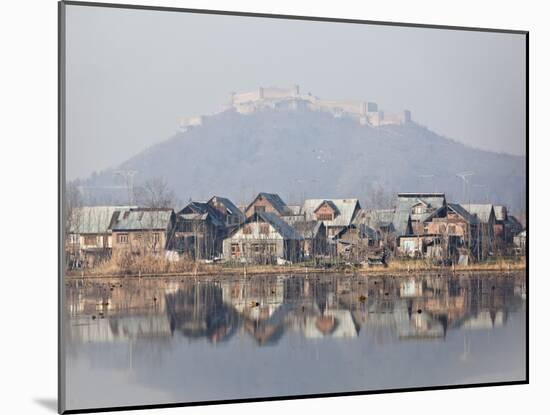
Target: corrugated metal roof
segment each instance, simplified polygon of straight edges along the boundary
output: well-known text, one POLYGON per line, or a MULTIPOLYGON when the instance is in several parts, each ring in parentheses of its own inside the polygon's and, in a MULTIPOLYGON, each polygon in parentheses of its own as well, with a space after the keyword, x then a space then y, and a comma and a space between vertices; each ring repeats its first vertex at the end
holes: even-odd
POLYGON ((264 198, 269 201, 274 208, 282 215, 290 214, 291 212, 287 205, 286 204, 278 194, 267 193, 261 192, 255 199, 255 200, 260 196, 264 198))
POLYGON ((478 223, 478 218, 475 216, 469 213, 464 207, 459 204, 455 203, 450 203, 449 202, 448 207, 462 217, 468 222, 472 224, 478 223))
POLYGON ((401 236, 408 234, 408 224, 410 216, 409 209, 399 209, 399 204, 394 213, 392 222, 397 234, 401 236))
MULTIPOLYGON (((194 217, 195 220, 200 219, 205 220, 209 217, 215 227, 224 227, 225 223, 219 212, 212 206, 209 203, 205 202, 192 201, 182 209, 178 212, 178 216, 182 216, 186 214, 200 214, 202 217, 194 217)), ((188 219, 192 219, 189 216, 188 219)))
POLYGON ((299 205, 287 205, 287 207, 293 216, 294 215, 300 215, 301 213, 302 207, 299 205))
POLYGON ((472 215, 476 215, 480 222, 484 223, 488 223, 492 212, 494 212, 493 204, 465 204, 461 203, 460 205, 465 209, 472 215))
POLYGON ((431 208, 436 209, 440 208, 446 204, 445 199, 445 193, 398 193, 398 203, 402 203, 404 205, 408 205, 409 209, 418 204, 418 203, 422 203, 431 208))
POLYGON ((367 236, 369 240, 378 240, 378 234, 375 229, 365 224, 360 224, 359 229, 363 237, 367 236))
POLYGON ((122 212, 112 227, 112 231, 126 231, 149 230, 163 230, 168 229, 173 211, 170 209, 130 209, 132 210, 122 212))
POLYGON ((94 206, 92 207, 80 207, 73 210, 71 214, 70 227, 69 232, 77 234, 92 234, 96 233, 103 234, 109 232, 112 219, 115 212, 118 212, 131 209, 133 207, 125 206, 94 206))
POLYGON ((305 238, 313 238, 317 236, 322 226, 324 226, 321 221, 296 221, 291 225, 305 238))
POLYGON ((214 199, 219 202, 227 209, 229 214, 232 215, 236 215, 240 217, 244 220, 245 216, 243 212, 229 199, 225 197, 215 196, 213 196, 208 202, 209 205, 211 201, 212 203, 214 199))
POLYGON ((323 222, 326 227, 335 226, 333 227, 350 226, 355 217, 355 211, 360 207, 358 199, 306 199, 302 209, 302 213, 305 213, 306 220, 316 220, 315 211, 322 203, 328 202, 336 207, 339 213, 334 220, 325 220, 323 222))
MULTIPOLYGON (((273 226, 278 233, 286 240, 302 240, 303 238, 300 232, 299 232, 284 221, 277 215, 273 213, 269 212, 260 212, 255 214, 260 217, 264 221, 268 223, 273 226)), ((250 221, 254 221, 255 217, 253 215, 250 221)))
POLYGON ((426 221, 444 206, 446 205, 445 197, 444 193, 398 193, 397 205, 394 213, 393 224, 399 236, 407 234, 407 225, 410 216, 412 220, 420 222, 426 221), (412 208, 420 203, 422 203, 434 211, 422 214, 412 214, 412 208))
POLYGON ((513 229, 514 230, 519 230, 523 229, 523 225, 515 216, 509 215, 508 216, 506 222, 505 220, 505 225, 513 229))
POLYGON ((374 229, 379 229, 382 227, 387 227, 391 225, 395 214, 395 209, 373 209, 371 210, 361 209, 356 216, 352 224, 358 226, 362 225, 366 225, 374 229))

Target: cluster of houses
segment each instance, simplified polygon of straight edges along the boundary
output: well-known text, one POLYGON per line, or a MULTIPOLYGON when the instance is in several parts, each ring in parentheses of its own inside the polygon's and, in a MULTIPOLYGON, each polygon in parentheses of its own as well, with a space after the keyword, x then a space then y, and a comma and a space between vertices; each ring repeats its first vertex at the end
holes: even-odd
POLYGON ((507 212, 506 207, 491 204, 447 203, 444 193, 398 193, 395 208, 364 210, 357 199, 308 199, 300 206, 287 205, 279 195, 261 192, 246 206, 238 206, 227 198, 216 196, 205 202, 193 201, 177 212, 170 208, 144 208, 131 206, 111 207, 99 206, 75 208, 68 214, 67 256, 72 267, 91 266, 118 253, 166 255, 172 260, 184 258, 196 261, 231 261, 260 264, 285 263, 338 258, 355 263, 374 261, 384 262, 388 255, 429 258, 450 263, 465 263, 482 260, 496 254, 522 253, 525 248, 526 232, 520 222, 507 212))

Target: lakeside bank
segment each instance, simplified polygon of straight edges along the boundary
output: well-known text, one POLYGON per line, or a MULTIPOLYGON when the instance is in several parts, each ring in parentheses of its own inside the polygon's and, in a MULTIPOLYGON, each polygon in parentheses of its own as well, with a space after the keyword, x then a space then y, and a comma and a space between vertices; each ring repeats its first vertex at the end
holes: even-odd
POLYGON ((143 278, 221 276, 231 276, 238 275, 243 276, 285 274, 329 274, 340 273, 344 275, 355 275, 398 276, 412 275, 424 272, 429 273, 437 272, 449 275, 466 272, 484 272, 492 274, 500 272, 510 273, 527 270, 525 258, 518 260, 501 259, 494 261, 473 264, 465 266, 461 265, 443 266, 422 260, 391 261, 388 265, 358 266, 337 264, 333 266, 316 267, 302 264, 286 265, 268 265, 228 266, 224 264, 197 264, 191 269, 172 271, 164 269, 153 270, 149 269, 136 272, 117 272, 95 269, 72 271, 66 272, 65 279, 102 278, 143 278))

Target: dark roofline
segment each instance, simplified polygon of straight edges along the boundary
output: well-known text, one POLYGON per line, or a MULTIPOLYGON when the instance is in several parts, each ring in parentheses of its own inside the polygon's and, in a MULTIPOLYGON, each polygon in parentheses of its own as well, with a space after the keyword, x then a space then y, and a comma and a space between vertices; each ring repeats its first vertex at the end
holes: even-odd
POLYGON ((276 199, 278 198, 282 203, 284 207, 288 210, 288 205, 284 201, 277 193, 259 192, 253 200, 248 204, 243 213, 246 215, 246 211, 253 205, 260 196, 265 197, 280 214, 283 215, 288 212, 282 211, 280 211, 276 205, 276 203, 273 203, 272 198, 276 199))
POLYGON ((438 192, 430 193, 420 192, 422 193, 406 192, 399 192, 401 193, 397 193, 398 197, 420 197, 418 198, 427 197, 441 197, 445 198, 445 193, 438 192))
POLYGON ((338 208, 333 201, 334 200, 328 199, 323 199, 323 200, 313 211, 313 213, 315 213, 325 204, 326 204, 331 207, 331 208, 336 214, 340 214, 340 212, 338 208))
MULTIPOLYGON (((165 207, 154 208, 144 207, 136 207, 138 208, 132 208, 126 210, 136 212, 145 211, 174 211, 174 209, 173 208, 165 207)), ((126 209, 121 209, 121 211, 125 211, 126 209)))
MULTIPOLYGON (((235 209, 237 211, 232 213, 235 214, 244 216, 244 214, 238 206, 230 199, 226 197, 215 195, 213 195, 206 203, 210 205, 210 202, 215 198, 221 201, 224 205, 227 204, 231 205, 229 208, 229 210, 235 209)), ((227 205, 226 208, 228 208, 227 205)))

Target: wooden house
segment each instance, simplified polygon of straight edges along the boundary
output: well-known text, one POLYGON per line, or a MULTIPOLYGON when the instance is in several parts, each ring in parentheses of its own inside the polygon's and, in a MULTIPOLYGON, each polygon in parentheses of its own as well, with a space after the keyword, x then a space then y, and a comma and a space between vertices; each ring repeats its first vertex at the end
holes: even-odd
POLYGON ((230 228, 242 224, 246 220, 246 216, 244 214, 230 199, 223 197, 217 196, 213 196, 207 203, 217 211, 225 224, 226 228, 230 228))
POLYGON ((495 211, 492 204, 473 204, 468 203, 460 205, 469 213, 477 217, 478 221, 477 236, 478 242, 476 250, 474 254, 478 260, 484 259, 488 255, 494 251, 496 247, 494 232, 496 221, 495 211))
POLYGON ((171 208, 133 208, 131 209, 117 212, 113 215, 112 230, 112 245, 113 255, 124 253, 129 253, 137 255, 144 255, 151 254, 156 255, 164 253, 166 249, 170 249, 175 223, 175 214, 171 208))
POLYGON ((306 199, 303 205, 302 212, 306 221, 322 221, 327 230, 327 235, 329 239, 333 239, 339 233, 350 226, 361 208, 358 199, 306 199))
POLYGON ((358 223, 356 222, 348 227, 341 230, 334 238, 336 242, 336 253, 340 256, 358 261, 365 261, 369 252, 374 250, 377 246, 379 241, 378 234, 375 230, 364 223, 358 223))
POLYGON ((513 238, 522 231, 523 227, 521 223, 513 216, 508 214, 507 206, 498 205, 494 205, 495 219, 495 223, 493 227, 496 248, 500 250, 505 249, 513 243, 513 238))
MULTIPOLYGON (((238 212, 231 214, 220 212, 222 203, 219 199, 213 201, 212 199, 208 202, 191 202, 177 213, 174 236, 172 245, 174 250, 183 255, 195 260, 212 259, 221 256, 223 240, 227 234, 227 229, 226 225, 227 221, 233 222, 234 216, 238 216, 238 212)), ((227 205, 226 201, 223 205, 227 205)))
POLYGON ((307 258, 313 258, 319 256, 324 256, 328 254, 327 232, 325 226, 322 221, 294 221, 292 224, 293 228, 297 230, 303 237, 303 255, 307 258))
POLYGON ((398 193, 396 208, 394 214, 393 224, 397 232, 398 236, 410 234, 409 223, 412 228, 412 234, 419 235, 426 233, 425 227, 425 223, 435 217, 445 217, 446 213, 446 199, 444 193, 398 193))
POLYGON ((67 221, 67 233, 66 250, 70 267, 93 267, 97 262, 109 259, 111 255, 112 247, 112 228, 114 214, 130 209, 130 207, 124 206, 95 206, 91 207, 80 207, 72 210, 67 221))
POLYGON ((302 251, 303 237, 299 232, 284 221, 276 214, 272 212, 258 212, 249 217, 244 224, 242 224, 229 236, 223 242, 223 258, 229 260, 236 260, 249 263, 273 263, 280 259, 288 261, 295 262, 301 259, 303 255, 302 251))
POLYGON ((468 255, 474 254, 478 251, 479 235, 479 221, 477 216, 471 214, 459 204, 453 203, 448 203, 446 209, 446 215, 443 217, 432 217, 425 222, 425 234, 430 235, 439 235, 437 242, 440 248, 435 256, 454 261, 458 261, 460 253, 468 255))
POLYGON ((262 212, 272 213, 280 217, 288 215, 293 215, 292 211, 286 204, 278 194, 269 193, 261 192, 256 197, 245 209, 245 215, 248 219, 257 213, 264 213, 262 212))

